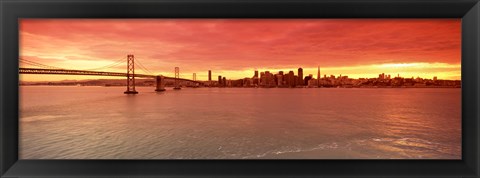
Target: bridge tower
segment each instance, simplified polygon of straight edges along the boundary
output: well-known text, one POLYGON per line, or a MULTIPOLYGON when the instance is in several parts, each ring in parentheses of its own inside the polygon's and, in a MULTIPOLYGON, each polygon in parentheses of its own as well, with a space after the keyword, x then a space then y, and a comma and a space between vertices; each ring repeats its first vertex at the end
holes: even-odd
POLYGON ((127 56, 127 90, 123 93, 126 94, 138 94, 138 93, 135 89, 135 72, 134 59, 134 55, 130 54, 128 55, 127 56))
POLYGON ((160 92, 165 91, 164 85, 165 87, 165 81, 164 76, 156 76, 156 90, 154 91, 160 92))
POLYGON ((179 67, 175 67, 175 85, 174 89, 176 90, 180 90, 181 89, 179 85, 179 67))

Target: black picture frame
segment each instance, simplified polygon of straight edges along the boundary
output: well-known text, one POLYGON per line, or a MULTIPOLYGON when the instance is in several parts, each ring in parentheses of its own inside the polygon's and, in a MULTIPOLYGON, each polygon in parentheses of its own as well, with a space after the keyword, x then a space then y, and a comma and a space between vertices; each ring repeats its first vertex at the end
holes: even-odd
POLYGON ((479 142, 479 115, 480 39, 480 4, 478 0, 296 0, 146 0, 60 0, 0 0, 0 15, 1 23, 0 40, 0 129, 0 177, 96 177, 113 176, 202 177, 242 177, 247 176, 262 177, 410 177, 480 177, 479 142), (462 18, 462 160, 18 160, 18 69, 19 41, 18 18, 462 18))

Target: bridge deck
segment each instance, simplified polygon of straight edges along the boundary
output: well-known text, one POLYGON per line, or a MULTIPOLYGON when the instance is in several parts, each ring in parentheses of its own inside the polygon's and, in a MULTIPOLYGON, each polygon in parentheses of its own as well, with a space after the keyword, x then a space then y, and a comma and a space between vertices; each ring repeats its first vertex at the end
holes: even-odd
MULTIPOLYGON (((40 74, 61 75, 84 75, 105 76, 127 77, 127 73, 108 72, 98 71, 75 70, 59 69, 52 69, 30 68, 19 68, 19 74, 40 74)), ((140 78, 156 78, 156 75, 136 74, 133 76, 140 78)), ((188 79, 180 78, 179 79, 179 80, 192 82, 198 83, 202 83, 201 82, 188 79)), ((176 78, 172 77, 164 76, 165 79, 174 79, 176 78)))

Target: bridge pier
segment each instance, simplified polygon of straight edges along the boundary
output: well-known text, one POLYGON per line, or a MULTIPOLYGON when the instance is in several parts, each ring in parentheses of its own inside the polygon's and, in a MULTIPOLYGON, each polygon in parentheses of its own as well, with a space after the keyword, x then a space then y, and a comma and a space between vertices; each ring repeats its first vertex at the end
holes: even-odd
POLYGON ((125 91, 124 94, 138 94, 138 92, 136 91, 125 91))
POLYGON ((154 91, 160 92, 165 91, 165 87, 164 89, 165 83, 164 85, 165 81, 165 80, 163 76, 156 76, 156 90, 154 91))

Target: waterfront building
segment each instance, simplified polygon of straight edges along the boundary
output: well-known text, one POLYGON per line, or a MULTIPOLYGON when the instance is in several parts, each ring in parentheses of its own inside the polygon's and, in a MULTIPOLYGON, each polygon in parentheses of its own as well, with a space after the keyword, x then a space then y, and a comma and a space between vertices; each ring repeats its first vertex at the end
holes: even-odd
POLYGON ((317 86, 320 86, 320 75, 321 77, 320 72, 320 68, 318 65, 317 78, 317 86))
POLYGON ((296 84, 295 79, 296 81, 296 75, 295 77, 293 70, 291 74, 289 72, 290 77, 289 75, 290 79, 289 87, 290 86, 291 87, 295 87, 295 82, 296 84))
POLYGON ((258 70, 255 70, 254 72, 254 76, 252 77, 253 81, 253 85, 258 86, 259 85, 259 81, 258 70))
POLYGON ((240 79, 236 80, 227 80, 230 81, 230 85, 228 86, 233 87, 243 87, 244 85, 244 79, 240 79))
POLYGON ((211 81, 211 70, 208 70, 208 80, 210 84, 211 81))
POLYGON ((266 79, 265 72, 260 72, 260 76, 259 80, 260 78, 259 85, 260 86, 265 86, 266 79))
POLYGON ((222 84, 222 76, 219 75, 218 78, 218 85, 221 86, 222 84))
POLYGON ((267 87, 270 83, 270 71, 265 71, 265 85, 267 85, 267 87))
POLYGON ((385 74, 383 73, 378 75, 380 76, 378 77, 380 80, 384 80, 385 78, 385 74))
POLYGON ((277 86, 278 84, 278 80, 277 75, 279 74, 274 74, 272 73, 274 85, 272 86, 277 86))
POLYGON ((309 88, 312 88, 320 86, 319 85, 319 80, 315 79, 311 79, 309 80, 308 80, 307 84, 309 88))
POLYGON ((296 75, 294 75, 293 82, 293 86, 292 87, 300 86, 299 85, 299 77, 296 75))
POLYGON ((265 71, 264 75, 263 73, 262 81, 262 85, 265 87, 274 87, 275 85, 275 80, 273 74, 268 71, 265 71))
POLYGON ((249 78, 244 78, 243 81, 243 87, 252 87, 253 85, 253 79, 249 78))
POLYGON ((305 80, 303 82, 308 85, 309 80, 313 79, 313 75, 311 74, 308 75, 310 76, 306 76, 303 80, 305 80))
POLYGON ((289 73, 284 76, 286 84, 288 87, 292 87, 294 84, 294 80, 293 82, 294 78, 294 73, 293 71, 289 71, 289 73))
POLYGON ((304 86, 302 85, 304 85, 303 76, 303 69, 302 68, 298 68, 298 77, 297 82, 298 80, 298 85, 304 86))
POLYGON ((276 82, 278 87, 284 86, 283 85, 283 75, 281 74, 277 74, 276 77, 277 81, 276 82))

